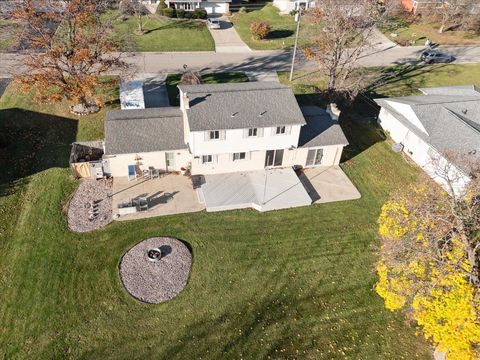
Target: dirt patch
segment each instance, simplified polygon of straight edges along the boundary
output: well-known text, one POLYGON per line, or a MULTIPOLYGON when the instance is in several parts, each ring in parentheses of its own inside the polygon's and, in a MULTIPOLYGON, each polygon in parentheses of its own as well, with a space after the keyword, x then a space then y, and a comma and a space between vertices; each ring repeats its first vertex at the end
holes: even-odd
POLYGON ((97 180, 88 179, 82 181, 72 198, 68 207, 68 226, 73 231, 82 233, 87 232, 104 227, 112 221, 112 179, 103 180, 105 179, 97 180))
POLYGON ((120 278, 128 293, 135 298, 146 303, 155 304, 169 300, 178 295, 182 289, 186 286, 191 266, 191 255, 187 246, 177 239, 164 237, 157 237, 145 240, 136 245, 127 252, 123 257, 120 264, 120 278), (150 249, 158 249, 161 253, 161 259, 157 261, 153 261, 147 256, 150 249))

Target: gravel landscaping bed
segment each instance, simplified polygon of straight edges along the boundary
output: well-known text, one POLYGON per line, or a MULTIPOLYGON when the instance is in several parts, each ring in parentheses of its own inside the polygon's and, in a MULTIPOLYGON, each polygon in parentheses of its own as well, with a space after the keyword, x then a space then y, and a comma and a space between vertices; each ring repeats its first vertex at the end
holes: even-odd
POLYGON ((73 196, 69 204, 67 217, 68 219, 68 225, 71 230, 77 232, 87 232, 104 227, 112 221, 112 179, 102 180, 95 180, 90 179, 83 180, 73 196))
POLYGON ((158 237, 145 240, 132 247, 123 257, 120 264, 120 277, 123 284, 129 294, 139 300, 148 303, 155 304, 172 299, 186 286, 191 266, 191 255, 189 250, 183 243, 176 239, 164 237, 158 237), (157 261, 151 261, 147 254, 150 249, 160 249, 161 254, 161 259, 157 261))

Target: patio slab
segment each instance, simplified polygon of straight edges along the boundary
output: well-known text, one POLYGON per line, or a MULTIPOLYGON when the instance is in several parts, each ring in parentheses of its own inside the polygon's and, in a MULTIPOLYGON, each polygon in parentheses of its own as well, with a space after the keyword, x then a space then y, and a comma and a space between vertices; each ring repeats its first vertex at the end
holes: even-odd
POLYGON ((339 166, 330 166, 328 167, 322 167, 308 168, 299 176, 307 191, 311 197, 314 203, 325 203, 358 199, 362 196, 339 166))
POLYGON ((192 186, 191 180, 188 176, 170 174, 157 179, 146 178, 137 180, 129 181, 127 177, 115 177, 113 183, 113 201, 112 208, 114 219, 118 213, 118 204, 137 197, 146 197, 148 202, 148 210, 131 214, 121 216, 116 220, 125 220, 138 219, 159 216, 185 213, 196 212, 205 209, 205 206, 199 202, 197 192, 192 186))

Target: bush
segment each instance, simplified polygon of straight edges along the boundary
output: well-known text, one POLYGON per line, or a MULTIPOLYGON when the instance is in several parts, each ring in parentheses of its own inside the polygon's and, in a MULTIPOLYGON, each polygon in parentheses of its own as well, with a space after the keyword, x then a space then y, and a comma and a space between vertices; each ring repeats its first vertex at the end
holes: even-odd
POLYGON ((271 30, 270 25, 267 23, 259 21, 256 21, 251 23, 250 27, 250 31, 251 31, 253 37, 258 40, 265 39, 271 30))
POLYGON ((246 14, 247 13, 247 9, 245 7, 241 7, 238 12, 238 13, 242 14, 246 14))
POLYGON ((185 12, 184 17, 186 19, 192 19, 192 14, 193 16, 192 12, 185 12))
POLYGON ((163 16, 163 10, 168 7, 167 6, 165 2, 165 0, 160 0, 160 2, 158 6, 157 5, 156 13, 159 15, 163 16))
POLYGON ((176 17, 181 19, 185 18, 185 10, 183 9, 176 9, 176 17))
POLYGON ((175 14, 175 10, 172 8, 167 8, 163 9, 163 16, 170 18, 173 18, 175 14))
POLYGON ((196 14, 196 18, 201 19, 207 19, 207 11, 204 9, 197 9, 192 13, 196 14))

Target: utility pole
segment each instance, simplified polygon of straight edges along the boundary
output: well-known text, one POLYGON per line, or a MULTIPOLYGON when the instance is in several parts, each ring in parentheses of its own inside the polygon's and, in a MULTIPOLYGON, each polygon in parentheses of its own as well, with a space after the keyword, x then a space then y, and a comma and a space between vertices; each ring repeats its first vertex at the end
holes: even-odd
POLYGON ((296 34, 295 38, 293 54, 292 59, 290 74, 289 81, 292 81, 293 77, 294 66, 297 49, 299 32, 301 15, 302 8, 300 5, 297 14, 295 15, 295 19, 297 23, 296 34))

